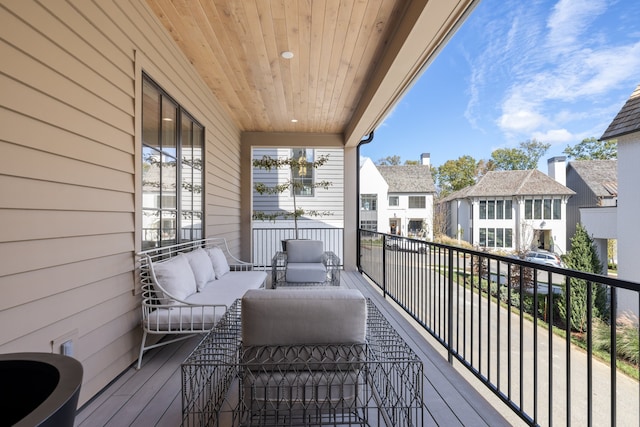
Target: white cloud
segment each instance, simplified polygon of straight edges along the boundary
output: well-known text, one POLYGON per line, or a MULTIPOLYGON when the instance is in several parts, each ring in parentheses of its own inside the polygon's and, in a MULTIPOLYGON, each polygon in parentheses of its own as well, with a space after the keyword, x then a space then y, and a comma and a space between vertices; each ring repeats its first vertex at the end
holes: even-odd
POLYGON ((590 24, 600 15, 605 12, 607 8, 607 4, 606 0, 560 0, 555 6, 547 22, 547 27, 549 31, 547 38, 547 47, 557 54, 562 54, 572 50, 581 45, 583 32, 587 31, 590 24))
POLYGON ((576 141, 578 137, 567 130, 568 129, 557 129, 549 130, 545 132, 533 132, 532 137, 544 143, 549 143, 553 145, 560 143, 567 143, 576 141))
POLYGON ((506 112, 500 117, 499 122, 500 127, 505 131, 517 132, 522 133, 531 131, 542 125, 545 121, 545 118, 541 115, 533 111, 525 109, 515 109, 512 111, 506 112))

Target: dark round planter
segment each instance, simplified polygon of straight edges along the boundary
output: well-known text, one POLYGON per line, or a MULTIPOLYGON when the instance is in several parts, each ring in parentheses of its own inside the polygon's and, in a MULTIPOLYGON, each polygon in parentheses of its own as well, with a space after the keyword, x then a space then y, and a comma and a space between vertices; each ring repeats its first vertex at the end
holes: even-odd
POLYGON ((1 425, 12 425, 16 427, 38 426, 43 427, 72 427, 74 423, 83 372, 82 365, 77 360, 67 356, 47 353, 14 353, 0 355, 0 376, 2 384, 0 388, 0 411, 2 418, 1 425))

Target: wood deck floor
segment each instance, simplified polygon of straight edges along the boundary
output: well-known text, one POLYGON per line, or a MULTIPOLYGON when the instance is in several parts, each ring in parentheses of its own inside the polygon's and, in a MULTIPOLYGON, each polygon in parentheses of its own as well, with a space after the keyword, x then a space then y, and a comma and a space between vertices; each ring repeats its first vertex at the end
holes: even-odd
MULTIPOLYGON (((371 298, 386 317, 423 361, 426 378, 424 395, 427 411, 425 418, 425 426, 510 426, 521 422, 487 390, 475 390, 472 376, 458 371, 448 363, 440 345, 419 331, 382 296, 378 290, 370 285, 365 278, 355 272, 342 272, 341 278, 343 286, 360 289, 365 296, 371 298), (506 412, 504 418, 498 410, 506 412)), ((136 371, 133 365, 100 394, 78 411, 75 425, 79 427, 110 426, 179 426, 181 422, 181 388, 180 365, 203 337, 195 337, 190 339, 149 351, 145 356, 141 370, 136 371)))

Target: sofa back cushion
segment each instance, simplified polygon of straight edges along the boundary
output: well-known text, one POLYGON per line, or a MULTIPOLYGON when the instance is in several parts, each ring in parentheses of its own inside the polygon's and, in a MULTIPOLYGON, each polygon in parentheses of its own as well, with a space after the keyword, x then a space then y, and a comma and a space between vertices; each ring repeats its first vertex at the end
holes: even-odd
POLYGON ((210 281, 215 279, 215 274, 212 262, 208 254, 201 248, 199 248, 184 254, 187 258, 194 275, 198 292, 201 292, 210 281))
POLYGON ((291 240, 287 242, 287 262, 296 263, 318 263, 322 262, 323 252, 323 242, 318 240, 291 240))
POLYGON ((212 263, 215 274, 216 279, 219 279, 231 270, 223 250, 216 246, 215 246, 210 248, 206 249, 212 263))
MULTIPOLYGON (((192 269, 187 258, 184 254, 180 254, 165 261, 153 263, 153 270, 157 284, 167 293, 171 294, 174 298, 184 299, 197 291, 196 280, 192 269)), ((163 304, 171 303, 170 297, 166 295, 162 295, 163 304)))

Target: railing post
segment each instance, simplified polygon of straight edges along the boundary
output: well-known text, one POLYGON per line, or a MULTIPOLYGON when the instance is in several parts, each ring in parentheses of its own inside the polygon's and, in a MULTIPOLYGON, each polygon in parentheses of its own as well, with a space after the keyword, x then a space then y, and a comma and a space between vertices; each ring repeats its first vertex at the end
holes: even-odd
POLYGON ((383 296, 385 299, 387 295, 386 278, 386 241, 387 237, 384 233, 382 236, 382 284, 383 296))
POLYGON ((447 308, 448 312, 447 319, 448 326, 447 337, 447 344, 448 360, 449 364, 453 364, 453 354, 452 350, 453 336, 453 308, 454 304, 453 297, 453 284, 454 280, 453 267, 453 249, 448 247, 448 275, 448 287, 447 308))

